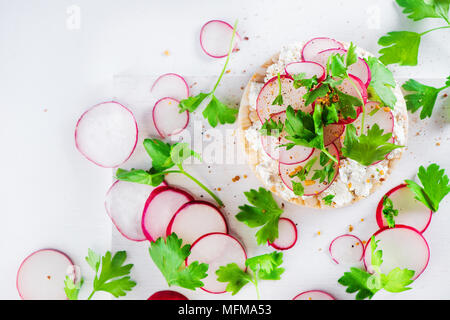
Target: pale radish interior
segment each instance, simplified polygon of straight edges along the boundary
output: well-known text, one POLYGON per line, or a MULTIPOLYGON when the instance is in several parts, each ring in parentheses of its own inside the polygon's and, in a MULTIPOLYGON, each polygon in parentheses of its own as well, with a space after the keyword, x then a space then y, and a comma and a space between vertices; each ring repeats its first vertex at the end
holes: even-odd
POLYGON ((230 236, 225 234, 212 234, 206 236, 201 239, 192 247, 190 256, 188 258, 188 262, 198 261, 201 263, 205 263, 209 264, 208 275, 203 281, 205 290, 217 293, 225 291, 227 283, 217 281, 216 270, 220 267, 231 263, 235 263, 243 270, 245 270, 245 263, 246 257, 245 252, 241 245, 237 240, 230 236))
MULTIPOLYGON (((384 134, 388 133, 392 133, 393 131, 394 120, 391 111, 379 106, 379 102, 372 102, 372 101, 365 104, 366 112, 364 123, 365 128, 363 133, 366 134, 368 129, 372 127, 376 123, 380 128, 384 130, 384 134), (371 112, 378 109, 378 111, 371 116, 371 112)), ((361 127, 362 114, 360 114, 358 118, 352 123, 356 128, 359 134, 361 127)), ((393 142, 393 137, 391 137, 390 142, 393 142)))
POLYGON ((334 262, 345 265, 355 265, 362 260, 363 255, 364 247, 361 241, 357 238, 351 235, 343 235, 335 239, 334 239, 329 248, 330 254, 334 262))
POLYGON ((151 92, 154 98, 158 100, 165 97, 169 97, 173 98, 177 100, 182 100, 188 98, 189 94, 189 89, 187 84, 184 79, 180 76, 176 74, 168 73, 170 74, 165 74, 159 77, 154 83, 151 89, 151 92))
POLYGON ((327 146, 334 142, 336 140, 343 134, 345 130, 345 126, 340 124, 330 124, 326 126, 325 126, 323 130, 324 132, 324 145, 327 146))
POLYGON ((286 73, 290 75, 305 74, 303 78, 309 79, 314 77, 315 76, 319 79, 323 78, 325 73, 325 69, 320 65, 316 63, 305 61, 301 61, 303 62, 294 62, 287 65, 285 69, 286 73))
POLYGON ((314 61, 313 59, 318 53, 328 49, 336 48, 340 48, 343 49, 343 45, 337 41, 333 39, 327 38, 316 38, 306 43, 302 51, 303 59, 306 61, 314 61))
POLYGON ((153 112, 153 118, 155 126, 158 132, 163 138, 180 133, 188 124, 189 120, 189 115, 188 111, 183 112, 179 114, 179 101, 171 98, 165 98, 160 100, 155 104, 153 112))
POLYGON ((295 244, 297 236, 297 232, 296 227, 291 220, 289 220, 285 218, 281 218, 279 221, 278 226, 278 233, 279 233, 278 237, 272 244, 281 249, 285 249, 290 247, 295 244))
MULTIPOLYGON (((222 57, 227 55, 228 53, 233 31, 233 27, 226 23, 222 21, 211 21, 204 25, 202 29, 200 38, 202 47, 206 52, 212 56, 217 57, 222 57)), ((239 37, 235 36, 233 43, 233 48, 236 48, 239 37)))

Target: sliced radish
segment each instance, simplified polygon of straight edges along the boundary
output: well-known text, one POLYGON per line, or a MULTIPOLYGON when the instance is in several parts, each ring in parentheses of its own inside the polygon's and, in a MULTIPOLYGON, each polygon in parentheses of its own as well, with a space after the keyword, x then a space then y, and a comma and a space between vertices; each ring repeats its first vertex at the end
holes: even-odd
POLYGON ((63 300, 67 299, 64 289, 64 282, 66 275, 74 279, 74 265, 70 258, 62 252, 54 249, 43 249, 34 252, 25 258, 21 264, 18 271, 16 281, 16 286, 20 297, 24 300, 63 300))
POLYGON ((189 122, 189 112, 187 111, 180 113, 178 105, 179 105, 179 101, 172 98, 166 97, 157 101, 154 106, 153 111, 153 121, 156 129, 161 137, 164 138, 169 136, 178 134, 186 128, 189 122))
MULTIPOLYGON (((320 156, 321 150, 315 149, 313 155, 307 160, 312 162, 315 157, 316 159, 309 172, 309 173, 304 181, 300 181, 298 177, 291 178, 291 176, 302 169, 302 166, 298 164, 291 165, 279 164, 279 173, 284 184, 291 190, 293 190, 292 185, 292 180, 302 183, 304 190, 304 196, 310 196, 317 195, 324 191, 331 185, 338 174, 339 168, 339 152, 336 146, 332 142, 327 148, 328 152, 335 157, 338 161, 338 163, 334 163, 334 168, 335 174, 331 182, 327 183, 326 178, 321 184, 319 180, 311 180, 314 174, 315 170, 322 170, 323 168, 320 164, 319 158, 320 156)), ((308 162, 304 163, 305 166, 308 162)))
MULTIPOLYGON (((428 264, 430 256, 430 250, 427 242, 420 232, 410 226, 396 225, 396 228, 384 228, 379 230, 374 234, 375 240, 380 240, 378 244, 377 250, 382 250, 383 254, 383 262, 381 266, 381 272, 387 274, 393 269, 398 267, 402 269, 406 268, 415 271, 413 280, 417 279, 423 272, 426 268, 428 264)), ((370 244, 371 240, 370 238, 365 247, 364 262, 366 268, 369 272, 373 272, 371 265, 371 251, 370 244)))
POLYGON ((185 191, 171 187, 166 186, 157 187, 147 198, 143 211, 141 211, 141 229, 143 232, 144 237, 150 241, 155 241, 161 237, 165 237, 167 228, 172 218, 181 206, 189 202, 194 200, 192 196, 185 191))
POLYGON ((333 39, 325 37, 318 37, 310 40, 303 46, 302 51, 302 57, 304 61, 311 61, 318 53, 328 49, 344 49, 343 44, 333 39))
POLYGON ((319 81, 320 81, 324 80, 325 76, 325 68, 321 65, 315 62, 306 61, 303 61, 299 62, 293 62, 286 65, 285 69, 285 73, 290 76, 303 73, 305 74, 305 78, 308 79, 313 78, 315 75, 319 81))
POLYGON ((292 299, 295 300, 336 300, 333 296, 323 291, 317 290, 311 290, 301 293, 292 299))
POLYGON ((327 146, 334 142, 335 141, 340 137, 341 137, 345 130, 345 125, 339 124, 330 124, 324 127, 324 145, 327 146))
MULTIPOLYGON (((281 147, 279 146, 289 142, 285 137, 287 133, 283 131, 279 137, 271 136, 266 136, 262 135, 261 138, 262 147, 269 157, 280 162, 284 164, 293 164, 300 163, 308 159, 313 153, 314 149, 298 145, 293 147, 289 150, 285 147, 281 147)), ((272 119, 277 122, 286 122, 286 112, 280 112, 271 116, 272 119)))
MULTIPOLYGON (((366 133, 369 128, 376 124, 382 129, 383 129, 385 134, 393 132, 394 124, 394 118, 392 113, 388 107, 384 108, 380 107, 379 103, 374 101, 370 101, 365 104, 365 116, 364 123, 365 129, 362 133, 366 133)), ((352 123, 356 128, 358 133, 361 131, 361 125, 362 115, 358 115, 360 116, 352 123)), ((393 136, 390 140, 390 142, 393 142, 393 136)))
MULTIPOLYGON (((386 193, 385 196, 389 197, 393 202, 394 208, 398 210, 398 215, 395 219, 396 224, 406 225, 414 228, 423 233, 428 227, 431 221, 432 215, 432 211, 426 207, 423 203, 415 199, 413 192, 408 188, 406 184, 402 184, 395 187, 386 193)), ((383 206, 384 196, 380 201, 377 208, 376 217, 377 223, 380 228, 387 227, 388 225, 383 215, 383 206)))
POLYGON ((152 94, 155 99, 160 99, 166 97, 170 97, 177 100, 181 100, 185 99, 189 97, 189 87, 185 79, 181 76, 177 74, 173 73, 167 73, 158 77, 153 84, 150 90, 152 94))
POLYGON ((226 221, 223 215, 216 206, 206 201, 191 201, 181 206, 172 218, 167 228, 166 236, 170 235, 171 233, 175 233, 182 239, 184 244, 191 244, 203 235, 214 232, 228 233, 228 229, 226 221))
POLYGON ((190 300, 182 294, 175 291, 169 290, 162 290, 164 291, 160 291, 156 292, 150 296, 147 300, 190 300))
MULTIPOLYGON (((339 90, 349 95, 351 95, 359 99, 362 97, 364 103, 366 103, 368 97, 366 88, 363 84, 361 80, 356 77, 352 75, 349 75, 352 81, 349 79, 344 79, 343 82, 339 85, 337 87, 339 90), (353 84, 359 89, 357 90, 353 84)), ((363 111, 362 106, 358 106, 360 107, 356 107, 356 114, 357 112, 356 118, 352 118, 342 119, 339 120, 338 124, 346 124, 354 122, 358 117, 361 113, 363 111)))
POLYGON ((188 265, 192 262, 198 261, 200 263, 205 263, 209 265, 208 272, 208 276, 201 280, 204 284, 203 290, 210 293, 225 293, 227 283, 217 281, 217 277, 216 272, 221 266, 225 266, 231 263, 236 263, 242 270, 246 270, 245 263, 247 256, 245 250, 240 242, 232 236, 225 233, 219 233, 215 232, 204 235, 195 241, 192 245, 190 254, 186 260, 186 265, 188 265))
MULTIPOLYGON (((222 58, 228 56, 229 47, 233 32, 233 27, 228 23, 224 21, 218 20, 211 20, 204 24, 200 32, 200 44, 203 51, 209 56, 215 58, 222 58)), ((236 31, 233 47, 233 51, 237 51, 237 47, 240 37, 236 31)))
POLYGON ((308 91, 303 86, 296 90, 293 86, 293 81, 288 75, 280 75, 281 87, 281 91, 283 98, 283 105, 271 105, 279 93, 278 77, 274 77, 267 82, 261 90, 257 98, 256 105, 257 113, 261 122, 264 123, 266 119, 269 119, 272 115, 286 110, 289 105, 295 110, 299 110, 300 109, 305 112, 312 112, 312 105, 306 106, 305 107, 303 95, 308 91))
POLYGON ((138 129, 136 121, 132 112, 121 104, 112 101, 98 104, 92 107, 82 114, 76 125, 75 134, 75 141, 77 149, 90 161, 100 166, 110 168, 117 167, 126 161, 131 155, 136 147, 138 135, 138 129))
POLYGON ((357 237, 353 235, 348 234, 344 234, 336 238, 330 243, 329 250, 332 259, 336 264, 353 265, 357 263, 362 260, 364 253, 364 246, 361 240, 357 237))
POLYGON ((142 184, 118 180, 112 184, 106 195, 105 204, 105 208, 114 225, 122 235, 130 240, 137 241, 147 240, 141 228, 142 213, 146 200, 155 188, 151 186, 142 184))
POLYGON ((292 248, 295 244, 297 240, 297 228, 294 222, 287 218, 280 218, 278 225, 278 238, 273 242, 268 244, 278 250, 286 250, 292 248))

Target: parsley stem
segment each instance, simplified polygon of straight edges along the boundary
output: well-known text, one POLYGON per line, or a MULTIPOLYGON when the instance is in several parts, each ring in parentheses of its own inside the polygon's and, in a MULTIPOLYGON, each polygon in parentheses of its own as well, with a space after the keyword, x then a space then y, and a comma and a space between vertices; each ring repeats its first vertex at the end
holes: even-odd
POLYGON ((233 30, 232 36, 229 49, 225 63, 221 73, 215 85, 210 93, 212 95, 214 95, 214 93, 220 82, 224 74, 230 58, 231 54, 233 50, 233 45, 236 32, 236 28, 237 26, 238 20, 236 20, 234 25, 233 30))
POLYGON ((93 290, 92 292, 87 299, 87 300, 91 300, 91 299, 95 293, 97 291, 93 290))
POLYGON ((450 26, 443 26, 441 27, 437 27, 426 31, 422 33, 420 33, 420 36, 422 36, 428 33, 436 30, 450 28, 450 26))
POLYGON ((257 295, 257 299, 260 300, 261 300, 260 292, 258 284, 258 276, 259 268, 257 272, 254 272, 254 279, 253 283, 254 283, 257 295))
POLYGON ((326 148, 325 148, 321 151, 324 152, 333 162, 337 163, 338 162, 336 158, 330 154, 326 148))

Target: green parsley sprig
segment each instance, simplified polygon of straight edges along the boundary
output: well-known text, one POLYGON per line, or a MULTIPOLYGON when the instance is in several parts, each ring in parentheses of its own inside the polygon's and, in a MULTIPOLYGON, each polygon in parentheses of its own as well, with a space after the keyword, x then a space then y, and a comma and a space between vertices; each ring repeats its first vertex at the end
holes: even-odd
POLYGON ((277 96, 272 103, 272 105, 279 105, 279 106, 283 105, 282 87, 280 72, 279 74, 278 72, 277 76, 277 80, 279 88, 279 92, 277 96))
POLYGON ((258 284, 260 280, 280 280, 285 269, 280 267, 283 261, 282 259, 283 253, 275 251, 269 254, 265 254, 247 259, 245 263, 248 271, 242 271, 236 263, 232 263, 225 266, 221 266, 216 272, 218 281, 228 283, 226 290, 234 295, 238 293, 246 284, 251 283, 254 285, 257 293, 257 299, 261 298, 258 284))
POLYGON ((148 170, 137 169, 125 170, 119 168, 116 172, 116 178, 119 180, 151 185, 152 186, 157 186, 162 183, 166 174, 173 173, 183 174, 184 175, 193 181, 209 194, 217 202, 220 207, 224 206, 223 202, 209 189, 197 179, 188 173, 183 167, 183 162, 190 157, 194 157, 201 160, 201 156, 197 153, 189 148, 188 143, 176 143, 172 145, 169 144, 157 139, 145 139, 143 144, 152 161, 152 167, 148 170), (178 167, 178 170, 169 170, 174 166, 178 167))
POLYGON ((211 99, 207 106, 202 113, 203 117, 208 120, 209 124, 213 127, 216 127, 218 123, 223 124, 235 122, 238 110, 227 106, 227 105, 215 97, 215 92, 225 72, 230 59, 231 54, 233 50, 233 46, 236 32, 237 19, 234 26, 228 53, 224 66, 218 78, 218 79, 211 92, 207 93, 200 93, 196 96, 192 96, 180 101, 179 105, 180 113, 185 111, 194 112, 206 98, 210 97, 211 99))
POLYGON ((387 222, 389 228, 394 228, 395 226, 395 217, 399 215, 398 214, 399 210, 394 208, 394 206, 393 202, 389 197, 385 195, 383 198, 383 207, 382 212, 383 216, 387 222))

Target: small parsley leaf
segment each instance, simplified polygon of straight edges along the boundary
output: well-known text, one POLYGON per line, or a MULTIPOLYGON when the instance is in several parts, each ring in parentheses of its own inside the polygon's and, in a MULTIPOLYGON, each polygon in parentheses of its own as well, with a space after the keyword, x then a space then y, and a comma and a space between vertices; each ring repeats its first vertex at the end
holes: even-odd
POLYGON ((379 49, 380 56, 379 60, 386 65, 397 63, 403 66, 413 66, 417 65, 417 61, 418 53, 421 37, 420 33, 405 31, 393 31, 382 37, 378 40, 378 44, 386 48, 379 49))

